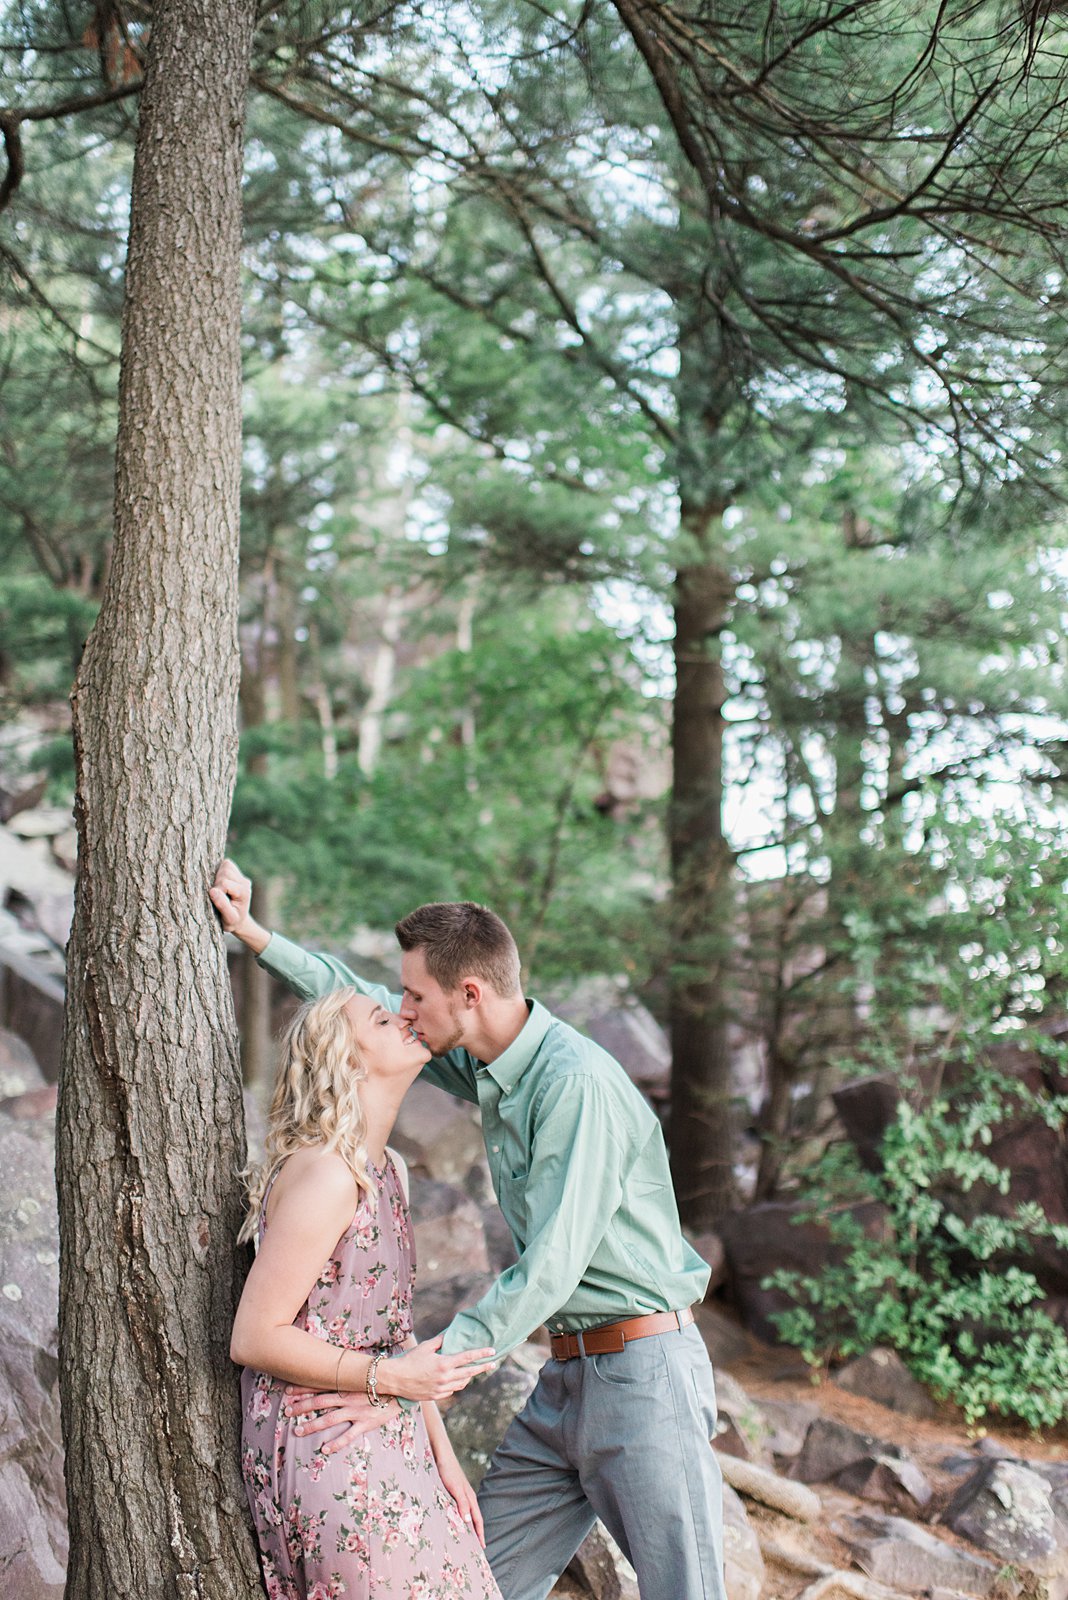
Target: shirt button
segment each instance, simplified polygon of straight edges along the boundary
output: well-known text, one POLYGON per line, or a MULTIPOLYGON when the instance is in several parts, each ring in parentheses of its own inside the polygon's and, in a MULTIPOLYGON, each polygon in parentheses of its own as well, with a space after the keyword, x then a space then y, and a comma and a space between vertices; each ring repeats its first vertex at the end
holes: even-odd
POLYGON ((495 1144, 491 1147, 493 1153, 499 1153, 499 1145, 495 1144))

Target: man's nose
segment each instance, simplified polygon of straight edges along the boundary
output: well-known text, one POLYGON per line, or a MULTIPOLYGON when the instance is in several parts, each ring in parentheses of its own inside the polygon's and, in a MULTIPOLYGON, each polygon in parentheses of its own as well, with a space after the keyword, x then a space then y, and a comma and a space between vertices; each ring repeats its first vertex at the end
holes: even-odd
POLYGON ((406 997, 404 997, 398 1012, 400 1019, 406 1023, 410 1023, 414 1021, 418 1013, 416 1008, 412 1002, 406 997))

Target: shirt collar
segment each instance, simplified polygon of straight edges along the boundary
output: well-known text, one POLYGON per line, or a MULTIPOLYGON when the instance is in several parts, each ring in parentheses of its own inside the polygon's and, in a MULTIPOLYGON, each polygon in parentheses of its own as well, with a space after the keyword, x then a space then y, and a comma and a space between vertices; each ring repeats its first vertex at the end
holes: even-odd
POLYGON ((503 1093, 507 1093, 530 1063, 541 1044, 553 1019, 548 1010, 536 1000, 528 1001, 529 1013, 527 1021, 516 1038, 499 1057, 490 1063, 483 1064, 483 1069, 493 1077, 503 1093))

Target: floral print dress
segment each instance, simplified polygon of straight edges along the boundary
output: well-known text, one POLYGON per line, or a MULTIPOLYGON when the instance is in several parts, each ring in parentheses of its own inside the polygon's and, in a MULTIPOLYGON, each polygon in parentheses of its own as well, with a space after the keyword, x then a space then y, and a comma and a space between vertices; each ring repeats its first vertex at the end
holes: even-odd
MULTIPOLYGON (((246 1367, 242 1374, 242 1464, 269 1600, 370 1600, 381 1595, 406 1600, 501 1600, 478 1541, 440 1480, 420 1408, 403 1411, 337 1454, 324 1455, 320 1446, 339 1436, 348 1424, 303 1438, 294 1431, 300 1419, 283 1417, 284 1382, 246 1367)), ((412 1331, 413 1242, 409 1212, 396 1168, 388 1154, 384 1170, 371 1167, 377 1205, 363 1193, 351 1224, 339 1240, 294 1324, 337 1347, 372 1352, 401 1345, 412 1331)), ((267 1191, 260 1217, 260 1237, 264 1233, 267 1191)))

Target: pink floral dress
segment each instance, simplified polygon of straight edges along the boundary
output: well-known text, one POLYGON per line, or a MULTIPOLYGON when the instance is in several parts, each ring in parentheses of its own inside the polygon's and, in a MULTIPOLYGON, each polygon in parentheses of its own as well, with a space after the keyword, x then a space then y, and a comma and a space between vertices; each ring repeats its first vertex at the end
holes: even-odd
MULTIPOLYGON (((440 1480, 420 1408, 401 1412, 339 1453, 325 1456, 320 1446, 339 1436, 346 1425, 302 1438, 294 1433, 299 1419, 282 1415, 285 1383, 246 1367, 242 1374, 242 1469, 258 1540, 269 1600, 365 1600, 388 1595, 400 1600, 501 1600, 480 1545, 440 1480)), ((385 1170, 370 1169, 377 1188, 377 1206, 362 1196, 350 1226, 338 1242, 294 1324, 340 1348, 373 1351, 398 1347, 412 1331, 413 1242, 408 1208, 394 1163, 387 1155, 385 1170)), ((261 1239, 265 1224, 266 1193, 260 1219, 261 1239)))

